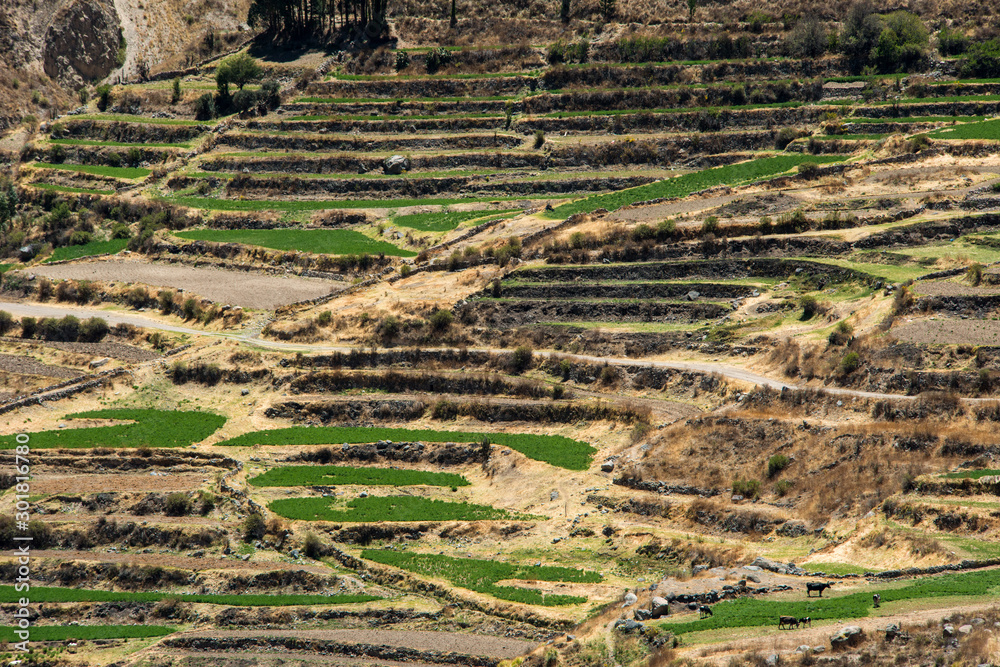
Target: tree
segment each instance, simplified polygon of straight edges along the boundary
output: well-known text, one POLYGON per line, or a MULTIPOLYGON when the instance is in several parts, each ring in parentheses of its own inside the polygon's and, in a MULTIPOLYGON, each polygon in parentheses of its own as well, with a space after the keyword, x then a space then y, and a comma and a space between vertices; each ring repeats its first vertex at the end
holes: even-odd
POLYGON ((687 0, 687 2, 689 13, 689 21, 693 21, 694 16, 697 5, 697 0, 687 0))
POLYGON ((896 11, 882 18, 883 27, 871 53, 871 61, 881 72, 888 73, 911 69, 921 60, 927 48, 929 41, 928 31, 918 16, 907 11, 896 11))
POLYGON ((453 29, 457 26, 457 15, 456 0, 451 0, 450 21, 450 28, 453 29))
POLYGON ((826 49, 828 42, 828 37, 824 28, 820 22, 814 18, 807 18, 797 23, 790 33, 787 41, 788 49, 791 54, 801 58, 813 58, 821 56, 826 49))
POLYGON ((245 85, 260 78, 263 74, 263 70, 259 62, 246 52, 242 52, 226 58, 217 66, 215 76, 220 95, 228 96, 228 84, 236 85, 241 91, 245 85))
POLYGON ((882 31, 882 20, 876 13, 870 0, 857 0, 850 8, 844 22, 840 42, 842 51, 848 58, 850 65, 855 71, 859 71, 869 64, 872 52, 878 41, 882 31))
POLYGON ((173 78, 172 89, 172 103, 174 104, 178 103, 182 99, 181 90, 180 77, 173 78))
POLYGON ((560 16, 562 23, 569 23, 570 7, 570 0, 561 0, 561 5, 560 16))

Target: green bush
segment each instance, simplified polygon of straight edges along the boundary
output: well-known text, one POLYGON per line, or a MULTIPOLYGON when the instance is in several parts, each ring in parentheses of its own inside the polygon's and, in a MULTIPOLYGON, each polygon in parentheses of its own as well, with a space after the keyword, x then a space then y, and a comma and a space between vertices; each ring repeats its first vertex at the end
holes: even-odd
POLYGON ((172 104, 176 104, 180 101, 182 97, 181 86, 181 81, 179 77, 175 77, 172 82, 172 99, 171 97, 172 104))
POLYGON ((772 478, 787 468, 791 461, 789 457, 783 454, 775 454, 768 459, 767 466, 767 474, 768 478, 772 478))
POLYGON ((967 49, 966 56, 961 65, 960 72, 963 77, 978 77, 987 78, 1000 77, 1000 37, 990 40, 973 44, 967 49))
POLYGON ((442 331, 450 327, 453 322, 454 317, 451 311, 447 309, 438 309, 430 316, 430 324, 435 331, 442 331))
POLYGON ((249 542, 263 538, 266 532, 266 522, 261 514, 254 512, 248 515, 244 520, 242 524, 242 534, 244 542, 249 542))
POLYGON ((24 317, 21 321, 21 338, 33 338, 37 330, 37 320, 33 317, 24 317))
POLYGON ((110 105, 112 100, 112 89, 110 85, 106 84, 100 84, 95 90, 98 99, 97 106, 100 111, 106 111, 110 105))
POLYGON ((779 497, 785 497, 790 492, 794 485, 792 481, 783 478, 774 484, 774 493, 779 497))
POLYGON ((760 480, 744 479, 735 479, 732 484, 732 491, 733 495, 739 495, 752 500, 758 499, 760 495, 761 485, 760 480))
POLYGON ((965 53, 969 46, 969 40, 964 33, 957 29, 953 30, 946 27, 940 30, 937 35, 939 52, 943 56, 956 56, 965 53))
POLYGON ((889 73, 901 71, 908 71, 916 67, 923 58, 927 49, 929 38, 927 29, 917 15, 900 9, 883 17, 883 28, 872 52, 871 61, 882 72, 889 73))
POLYGON ((788 36, 786 46, 789 54, 801 58, 815 58, 823 55, 829 43, 828 35, 822 24, 815 18, 810 17, 798 21, 788 36))
POLYGON ((839 365, 839 370, 842 375, 848 375, 856 370, 860 365, 860 357, 858 353, 854 352, 848 352, 842 359, 839 365))
POLYGON ((531 366, 533 359, 533 351, 531 347, 525 345, 521 345, 514 350, 511 356, 511 365, 514 372, 519 374, 525 371, 531 366))
POLYGON ((213 95, 208 92, 198 97, 194 105, 195 118, 201 121, 215 119, 217 112, 215 101, 213 95))
POLYGON ((179 517, 188 515, 191 508, 191 502, 187 495, 181 492, 176 492, 168 495, 165 505, 165 512, 167 516, 179 517))
POLYGON ((81 324, 78 336, 78 340, 82 342, 100 342, 110 332, 110 328, 108 324, 103 318, 93 317, 86 320, 81 324))
POLYGON ((718 216, 709 216, 704 219, 701 228, 701 235, 706 236, 709 234, 718 235, 720 227, 718 216))
POLYGON ((800 305, 803 310, 802 319, 805 320, 809 320, 817 314, 818 310, 818 301, 814 296, 808 295, 803 295, 800 300, 800 305))

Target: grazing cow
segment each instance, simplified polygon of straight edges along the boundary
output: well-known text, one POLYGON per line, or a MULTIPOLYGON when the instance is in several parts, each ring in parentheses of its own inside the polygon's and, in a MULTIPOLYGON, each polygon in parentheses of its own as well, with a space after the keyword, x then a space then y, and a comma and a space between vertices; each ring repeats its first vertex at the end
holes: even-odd
POLYGON ((809 617, 803 617, 799 619, 799 623, 804 626, 808 626, 811 627, 811 618, 809 617))
POLYGON ((800 621, 796 617, 790 616, 779 616, 779 622, 778 629, 791 629, 792 627, 799 628, 800 621))
POLYGON ((705 605, 700 605, 698 609, 700 614, 700 618, 705 618, 713 616, 712 610, 709 606, 705 605))
POLYGON ((833 583, 815 582, 807 582, 807 597, 811 597, 811 592, 817 592, 821 598, 824 590, 833 586, 833 583))
POLYGON ((880 607, 881 598, 880 594, 876 593, 874 594, 873 595, 873 599, 874 607, 876 608, 880 607))

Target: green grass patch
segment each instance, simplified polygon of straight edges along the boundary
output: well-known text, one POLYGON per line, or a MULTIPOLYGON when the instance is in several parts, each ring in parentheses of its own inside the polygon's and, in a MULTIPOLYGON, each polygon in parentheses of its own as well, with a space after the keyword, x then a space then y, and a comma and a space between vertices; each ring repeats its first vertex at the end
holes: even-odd
POLYGON ((661 627, 677 634, 715 629, 777 625, 779 615, 802 617, 808 616, 814 620, 836 620, 866 617, 872 608, 872 593, 879 592, 883 603, 951 596, 981 596, 1000 586, 1000 570, 995 569, 956 574, 948 574, 920 579, 904 587, 867 591, 836 597, 795 600, 771 600, 744 598, 722 602, 713 606, 714 615, 706 619, 682 623, 663 623, 661 627))
MULTIPOLYGON (((186 602, 238 606, 275 606, 348 604, 374 601, 382 598, 369 595, 317 595, 215 594, 184 594, 153 592, 122 592, 55 587, 43 587, 31 586, 31 601, 36 602, 155 602, 167 599, 175 599, 186 602)), ((14 585, 0 586, 0 601, 8 604, 16 602, 23 594, 15 592, 14 585)))
POLYGON ((890 135, 886 133, 880 133, 878 134, 852 134, 830 135, 820 135, 815 137, 816 139, 825 140, 850 140, 854 141, 863 140, 878 140, 890 135))
POLYGON ((561 205, 543 215, 550 218, 562 218, 578 213, 586 213, 602 208, 612 211, 636 202, 667 197, 683 197, 695 192, 719 185, 735 185, 754 181, 782 174, 805 162, 822 163, 842 161, 845 157, 839 156, 780 155, 741 163, 712 168, 667 179, 647 185, 589 197, 561 205))
POLYGON ((919 123, 950 122, 976 122, 985 120, 986 116, 909 116, 911 117, 893 118, 850 118, 844 119, 845 123, 873 124, 896 123, 919 123))
POLYGON ((82 146, 134 147, 145 148, 191 148, 191 143, 136 143, 82 139, 50 139, 49 143, 56 144, 82 146))
MULTIPOLYGON (((69 639, 80 640, 148 638, 165 636, 175 632, 175 628, 152 625, 73 625, 71 626, 32 626, 30 632, 30 640, 35 641, 64 641, 69 639)), ((21 640, 14 634, 16 628, 8 626, 0 629, 0 640, 7 642, 16 642, 21 640)))
POLYGON ((53 164, 51 163, 37 162, 32 165, 39 168, 67 171, 118 178, 129 179, 136 179, 148 176, 152 172, 149 169, 137 167, 113 167, 102 165, 53 164))
POLYGON ((307 466, 277 467, 249 480, 250 484, 260 487, 277 487, 327 485, 399 486, 424 485, 447 487, 469 486, 469 482, 463 477, 457 474, 401 469, 366 467, 352 467, 325 465, 319 466, 307 466))
POLYGON ((221 446, 288 445, 326 445, 344 443, 369 443, 381 440, 436 442, 457 442, 474 443, 489 439, 492 443, 519 451, 529 458, 570 470, 585 470, 589 468, 593 454, 596 450, 589 444, 561 436, 549 435, 469 432, 386 428, 346 427, 304 427, 300 426, 249 433, 217 443, 221 446))
POLYGON ((125 249, 128 243, 128 239, 113 239, 106 241, 94 241, 83 245, 65 246, 54 249, 53 253, 45 262, 50 262, 73 259, 94 255, 111 254, 117 253, 125 249))
POLYGON ((302 200, 286 201, 264 200, 232 200, 202 197, 166 197, 162 200, 178 205, 207 210, 234 211, 247 211, 270 210, 290 212, 300 212, 333 209, 400 208, 425 205, 446 205, 480 203, 504 201, 520 201, 566 197, 526 196, 522 197, 441 198, 376 200, 302 200))
POLYGON ((586 583, 599 583, 603 580, 599 573, 564 567, 525 565, 475 559, 456 558, 440 555, 381 550, 363 550, 362 558, 402 569, 425 576, 445 579, 457 586, 490 595, 499 599, 541 606, 556 606, 585 603, 587 598, 578 596, 556 595, 544 595, 537 591, 518 587, 497 585, 498 581, 511 580, 586 583))
MULTIPOLYGON (((331 104, 351 104, 380 103, 390 105, 395 104, 396 98, 341 98, 319 97, 304 97, 296 99, 294 103, 331 104)), ((406 102, 424 102, 428 103, 451 102, 475 102, 511 100, 516 98, 509 96, 485 96, 483 97, 442 97, 438 98, 428 97, 408 98, 406 102)))
MULTIPOLYGON (((205 412, 185 411, 165 411, 150 409, 109 409, 83 412, 67 415, 65 420, 84 419, 99 419, 124 421, 129 422, 121 425, 58 429, 29 433, 31 448, 150 447, 186 447, 209 436, 225 423, 225 417, 205 412)), ((0 450, 13 449, 17 445, 14 435, 0 436, 0 450)))
POLYGON ((397 216, 392 219, 392 224, 427 232, 443 232, 453 230, 465 221, 483 217, 517 213, 521 212, 521 209, 508 209, 499 211, 472 211, 427 213, 397 216))
POLYGON ((83 188, 34 182, 27 184, 31 187, 38 189, 74 194, 115 195, 115 190, 83 188))
POLYGON ((805 570, 809 572, 822 572, 826 574, 840 575, 857 574, 863 574, 867 572, 878 572, 878 569, 866 568, 849 563, 835 562, 813 562, 800 565, 805 570))
POLYGON ((962 124, 929 132, 927 136, 938 139, 955 140, 1000 140, 1000 119, 962 124))
POLYGON ((980 479, 989 476, 1000 475, 1000 469, 980 469, 976 470, 970 470, 953 472, 941 475, 941 477, 951 479, 980 479))
POLYGON ((452 502, 413 496, 391 496, 379 497, 367 496, 348 501, 345 506, 335 507, 336 499, 318 497, 306 498, 291 498, 272 501, 268 506, 270 510, 284 517, 295 520, 370 523, 385 521, 403 522, 432 521, 526 520, 540 518, 531 515, 513 512, 489 506, 462 502, 452 502))
POLYGON ((317 230, 299 229, 223 230, 207 229, 181 232, 176 233, 180 238, 225 243, 236 243, 289 251, 298 251, 322 254, 344 255, 365 254, 381 254, 404 257, 416 256, 415 252, 399 248, 391 243, 373 239, 355 230, 343 229, 321 229, 317 230))

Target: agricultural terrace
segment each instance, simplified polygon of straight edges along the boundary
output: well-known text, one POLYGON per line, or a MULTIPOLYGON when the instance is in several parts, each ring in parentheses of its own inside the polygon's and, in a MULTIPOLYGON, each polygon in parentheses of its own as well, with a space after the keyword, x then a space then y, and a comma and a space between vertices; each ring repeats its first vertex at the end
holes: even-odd
POLYGON ((457 586, 489 595, 496 598, 515 602, 545 606, 560 606, 586 603, 587 599, 579 596, 544 594, 538 591, 515 586, 497 585, 501 581, 513 580, 577 583, 600 583, 603 579, 598 573, 555 566, 525 565, 466 558, 455 558, 432 554, 422 554, 404 551, 366 549, 362 553, 363 558, 425 576, 447 580, 457 586))
POLYGON ((540 518, 531 515, 465 502, 454 502, 411 496, 395 496, 377 497, 369 496, 353 499, 344 504, 328 498, 303 498, 275 500, 269 504, 269 509, 279 515, 292 520, 363 523, 390 522, 532 520, 540 518))
POLYGON ((450 487, 469 486, 468 480, 458 474, 387 468, 332 466, 289 466, 272 469, 249 480, 250 484, 260 487, 323 486, 351 485, 372 486, 409 486, 420 485, 450 487))
POLYGON ((345 443, 370 443, 382 440, 401 441, 418 441, 438 443, 453 442, 476 443, 486 441, 513 449, 532 459, 570 470, 585 470, 589 468, 595 449, 589 444, 562 436, 546 435, 427 430, 421 429, 341 427, 292 427, 244 434, 218 443, 219 446, 238 446, 327 445, 345 443))
MULTIPOLYGON (((128 448, 151 447, 162 448, 187 447, 208 437, 226 422, 226 418, 220 415, 194 411, 168 411, 149 409, 108 409, 75 413, 65 416, 66 421, 85 420, 126 422, 122 424, 76 428, 55 429, 30 433, 32 448, 73 448, 114 447, 128 448)), ((1 436, 0 449, 14 449, 16 444, 14 436, 1 436)))

